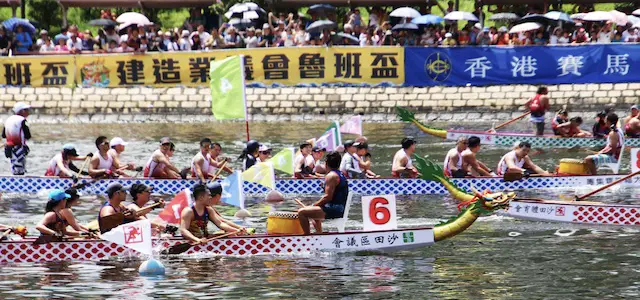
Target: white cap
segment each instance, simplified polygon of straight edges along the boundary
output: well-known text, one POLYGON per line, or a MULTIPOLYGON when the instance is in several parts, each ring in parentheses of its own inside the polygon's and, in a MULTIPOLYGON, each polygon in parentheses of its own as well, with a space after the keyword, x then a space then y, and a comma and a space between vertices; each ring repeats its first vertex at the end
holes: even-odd
POLYGON ((31 106, 23 102, 17 102, 13 107, 13 109, 14 113, 18 114, 21 111, 26 109, 30 109, 31 107, 31 106))
POLYGON ((271 150, 271 148, 263 144, 262 143, 259 147, 259 152, 261 152, 271 150))
POLYGON ((263 25, 263 29, 266 29, 271 27, 266 23, 264 24, 263 25))
POLYGON ((445 38, 448 38, 452 37, 452 34, 448 32, 448 33, 445 34, 445 38))
POLYGON ((183 30, 181 35, 183 36, 181 37, 185 37, 189 36, 189 31, 187 30, 183 30))
POLYGON ((473 26, 476 28, 480 30, 482 29, 482 24, 478 23, 477 23, 473 26))
POLYGON ((123 139, 119 137, 115 137, 111 139, 110 143, 110 147, 118 146, 119 145, 126 146, 128 143, 123 140, 123 139))

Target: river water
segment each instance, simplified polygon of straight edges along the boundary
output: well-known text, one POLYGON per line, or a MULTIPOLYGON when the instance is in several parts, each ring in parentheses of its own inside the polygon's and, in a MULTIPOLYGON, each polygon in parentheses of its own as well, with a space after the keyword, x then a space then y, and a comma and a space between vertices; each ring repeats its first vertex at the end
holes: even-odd
MULTIPOLYGON (((483 217, 466 232, 432 246, 411 251, 388 253, 328 254, 313 253, 297 256, 240 258, 194 257, 166 260, 167 274, 161 277, 141 277, 137 271, 140 261, 64 262, 34 264, 0 265, 0 299, 34 298, 106 298, 119 299, 172 298, 226 299, 233 298, 274 298, 425 299, 489 299, 639 298, 640 282, 636 279, 640 269, 638 244, 639 230, 634 227, 592 226, 524 221, 500 216, 483 217)), ((96 149, 92 142, 98 135, 119 136, 130 142, 124 154, 124 160, 144 164, 162 136, 170 136, 176 141, 177 149, 173 161, 185 167, 197 151, 200 138, 206 136, 220 142, 226 155, 236 158, 241 149, 245 131, 241 123, 221 124, 54 125, 32 125, 34 137, 29 164, 29 175, 43 175, 49 160, 67 142, 75 142, 81 155, 96 149)), ((453 143, 426 136, 410 126, 402 124, 366 124, 365 135, 369 138, 375 173, 389 175, 392 156, 404 136, 411 135, 419 139, 418 154, 440 161, 453 143)), ((432 225, 457 214, 456 203, 447 196, 398 196, 397 210, 399 227, 432 225)), ((288 123, 284 124, 260 123, 251 125, 252 137, 273 147, 276 152, 283 147, 295 146, 301 141, 320 134, 327 124, 288 123)), ((44 210, 46 194, 4 194, 0 203, 0 223, 27 225, 32 234, 44 210)), ((263 232, 267 210, 296 210, 294 202, 271 208, 257 199, 248 199, 253 217, 245 222, 263 232)), ((559 158, 584 158, 588 153, 546 149, 544 153, 535 156, 534 161, 552 171, 559 158)), ((630 188, 603 193, 593 200, 609 202, 640 203, 640 194, 630 188)), ((81 221, 88 222, 96 216, 102 196, 84 196, 80 207, 73 209, 81 221)), ((585 188, 527 191, 521 195, 550 199, 567 198, 590 191, 585 188)), ((508 149, 486 147, 477 157, 493 167, 508 149)), ((347 224, 349 229, 360 229, 362 217, 357 196, 347 224)), ((0 160, 0 173, 7 173, 10 167, 6 160, 0 160)), ((488 126, 475 125, 455 125, 459 127, 483 129, 488 126)), ((222 209, 230 218, 234 209, 222 209)), ((315 199, 306 197, 307 204, 315 199)))

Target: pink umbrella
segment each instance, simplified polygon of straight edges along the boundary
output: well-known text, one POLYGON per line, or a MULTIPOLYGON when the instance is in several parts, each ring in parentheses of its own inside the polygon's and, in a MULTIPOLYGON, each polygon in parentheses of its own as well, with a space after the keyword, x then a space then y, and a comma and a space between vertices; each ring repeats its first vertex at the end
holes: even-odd
POLYGON ((619 25, 623 25, 622 26, 626 25, 629 21, 629 20, 626 14, 616 10, 609 11, 609 13, 610 14, 611 14, 613 18, 612 17, 611 21, 619 25))

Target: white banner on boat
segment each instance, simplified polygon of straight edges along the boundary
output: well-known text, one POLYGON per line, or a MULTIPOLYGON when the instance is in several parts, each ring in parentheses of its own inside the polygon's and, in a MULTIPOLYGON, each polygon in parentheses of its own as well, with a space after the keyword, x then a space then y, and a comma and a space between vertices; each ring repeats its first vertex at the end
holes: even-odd
POLYGON ((364 231, 373 231, 392 230, 397 229, 396 200, 395 195, 383 195, 379 196, 362 196, 362 205, 363 225, 364 231))
POLYGON ((101 235, 101 239, 131 248, 144 254, 152 255, 152 244, 151 223, 147 219, 121 225, 101 235))
POLYGON ((640 152, 640 148, 633 148, 630 150, 631 160, 631 172, 634 173, 640 171, 640 156, 639 158, 640 152))

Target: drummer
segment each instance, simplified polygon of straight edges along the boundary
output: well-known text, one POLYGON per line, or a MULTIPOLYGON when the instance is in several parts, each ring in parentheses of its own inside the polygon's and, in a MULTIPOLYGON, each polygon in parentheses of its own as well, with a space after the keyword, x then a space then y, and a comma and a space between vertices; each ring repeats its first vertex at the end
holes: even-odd
POLYGON ((246 229, 236 224, 225 219, 221 216, 217 212, 213 206, 219 202, 223 191, 222 186, 217 182, 206 184, 201 183, 194 186, 192 193, 194 199, 194 203, 191 207, 187 207, 183 209, 181 214, 180 231, 184 238, 197 243, 201 243, 205 242, 209 235, 208 226, 209 221, 213 222, 217 227, 227 232, 241 231, 246 232, 246 229))
POLYGON ((343 217, 346 203, 349 192, 348 187, 347 180, 343 173, 339 170, 341 159, 340 153, 336 152, 330 152, 326 157, 326 163, 327 167, 330 171, 325 177, 324 189, 325 193, 323 197, 312 205, 301 208, 298 211, 300 223, 305 235, 309 235, 311 231, 309 221, 313 219, 316 233, 322 233, 322 227, 321 221, 325 219, 334 219, 343 217))
POLYGON ((59 189, 54 189, 49 194, 49 200, 46 205, 46 212, 42 220, 37 224, 36 229, 43 235, 53 235, 59 237, 63 237, 67 235, 72 236, 78 236, 79 232, 72 230, 68 230, 67 227, 69 224, 66 219, 62 217, 61 212, 67 206, 67 202, 72 196, 59 189))
POLYGON ((596 175, 598 166, 603 164, 612 163, 617 163, 624 146, 624 134, 621 129, 616 126, 618 122, 618 116, 614 113, 609 113, 606 118, 606 125, 612 128, 611 132, 608 135, 606 144, 604 148, 596 154, 587 156, 584 160, 584 162, 589 170, 591 175, 596 175))
POLYGON ((521 173, 526 176, 533 174, 550 175, 549 173, 533 163, 528 155, 531 149, 531 144, 527 142, 520 142, 516 148, 503 156, 500 161, 497 168, 498 175, 502 176, 506 173, 521 173))

